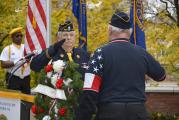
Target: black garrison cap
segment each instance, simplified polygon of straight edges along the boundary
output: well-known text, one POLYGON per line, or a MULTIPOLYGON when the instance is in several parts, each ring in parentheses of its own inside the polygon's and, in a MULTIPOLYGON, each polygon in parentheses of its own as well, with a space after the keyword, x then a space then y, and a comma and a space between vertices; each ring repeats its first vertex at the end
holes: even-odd
POLYGON ((60 24, 59 27, 58 31, 65 32, 67 32, 74 31, 72 22, 70 20, 66 20, 64 24, 60 24))
POLYGON ((113 15, 109 24, 115 27, 123 29, 127 29, 131 28, 130 20, 127 14, 123 12, 116 11, 113 15))

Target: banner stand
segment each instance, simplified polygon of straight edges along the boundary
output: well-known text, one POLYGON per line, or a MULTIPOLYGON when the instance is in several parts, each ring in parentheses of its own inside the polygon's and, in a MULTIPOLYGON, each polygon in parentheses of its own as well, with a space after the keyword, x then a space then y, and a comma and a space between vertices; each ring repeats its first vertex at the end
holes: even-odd
POLYGON ((6 119, 9 120, 30 120, 30 110, 32 105, 34 101, 34 96, 21 93, 17 91, 11 90, 0 90, 0 117, 2 116, 6 120, 6 119))

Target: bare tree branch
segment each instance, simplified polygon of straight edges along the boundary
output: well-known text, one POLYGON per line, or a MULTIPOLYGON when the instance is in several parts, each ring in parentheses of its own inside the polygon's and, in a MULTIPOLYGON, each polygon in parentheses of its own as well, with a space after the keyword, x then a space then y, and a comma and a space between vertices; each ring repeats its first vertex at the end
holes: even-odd
POLYGON ((162 3, 166 4, 166 8, 165 9, 168 14, 166 14, 169 18, 175 22, 178 22, 176 20, 171 14, 168 10, 169 6, 168 8, 168 2, 164 1, 165 0, 160 0, 162 3))
POLYGON ((174 2, 170 0, 166 0, 173 5, 174 5, 174 2))
POLYGON ((158 13, 151 12, 149 11, 150 12, 146 11, 145 10, 144 14, 149 14, 157 16, 158 13))

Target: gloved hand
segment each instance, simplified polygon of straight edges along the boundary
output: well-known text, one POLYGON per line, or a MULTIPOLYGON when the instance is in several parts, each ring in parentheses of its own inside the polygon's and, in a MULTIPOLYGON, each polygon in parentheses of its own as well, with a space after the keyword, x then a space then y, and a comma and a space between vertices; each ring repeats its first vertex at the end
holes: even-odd
POLYGON ((54 44, 54 50, 56 51, 60 50, 58 49, 63 47, 62 46, 65 41, 65 39, 63 39, 59 41, 54 44))
POLYGON ((48 48, 48 53, 50 56, 51 57, 55 55, 60 48, 62 48, 62 46, 65 41, 65 39, 63 39, 59 41, 52 45, 48 48))

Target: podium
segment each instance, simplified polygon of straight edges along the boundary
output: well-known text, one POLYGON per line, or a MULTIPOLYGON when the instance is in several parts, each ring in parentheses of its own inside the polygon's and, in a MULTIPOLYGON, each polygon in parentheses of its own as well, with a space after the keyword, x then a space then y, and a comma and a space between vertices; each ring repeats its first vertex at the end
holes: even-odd
POLYGON ((12 90, 0 90, 0 118, 2 118, 4 120, 29 120, 30 118, 30 110, 31 106, 34 101, 34 96, 25 94, 12 90))

